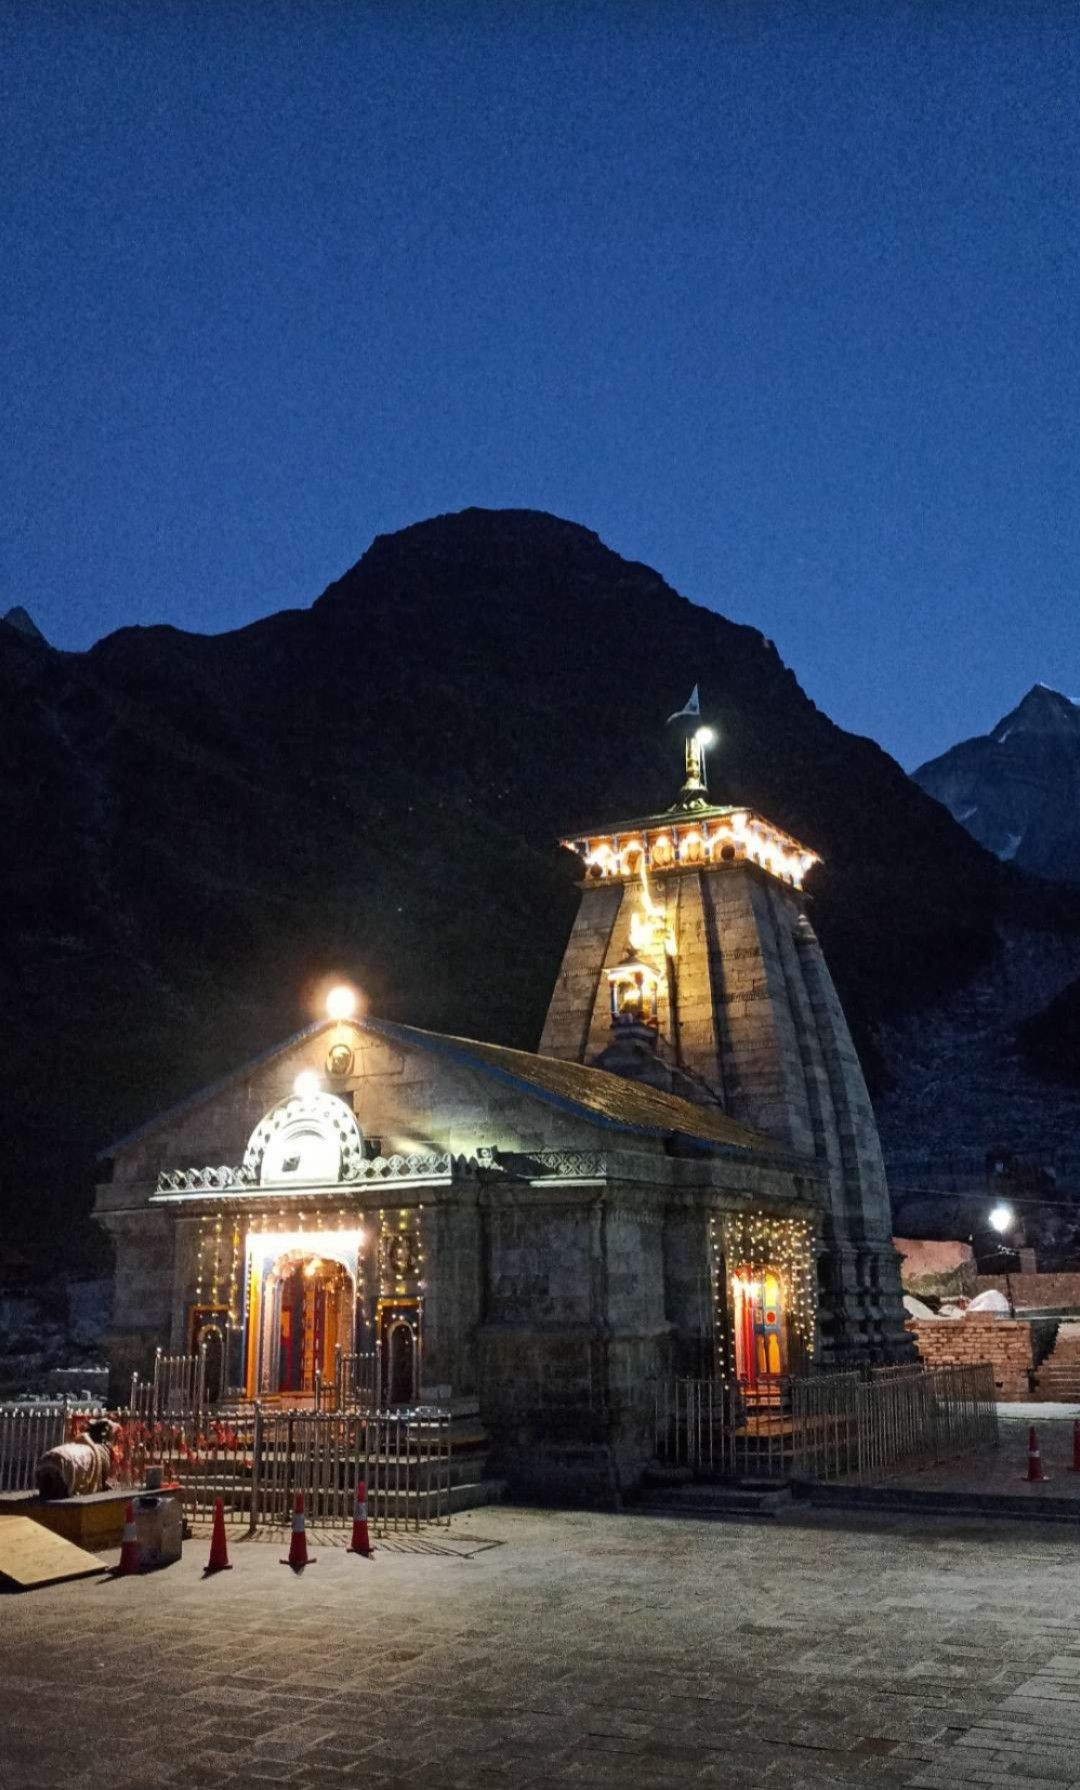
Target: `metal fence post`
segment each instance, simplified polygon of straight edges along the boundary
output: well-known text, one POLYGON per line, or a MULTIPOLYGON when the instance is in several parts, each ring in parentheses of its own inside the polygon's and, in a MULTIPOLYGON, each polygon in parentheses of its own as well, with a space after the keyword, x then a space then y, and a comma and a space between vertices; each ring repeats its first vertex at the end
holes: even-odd
POLYGON ((258 1523, 262 1470, 263 1426, 263 1414, 260 1402, 256 1401, 254 1407, 249 1525, 249 1535, 255 1535, 258 1523))

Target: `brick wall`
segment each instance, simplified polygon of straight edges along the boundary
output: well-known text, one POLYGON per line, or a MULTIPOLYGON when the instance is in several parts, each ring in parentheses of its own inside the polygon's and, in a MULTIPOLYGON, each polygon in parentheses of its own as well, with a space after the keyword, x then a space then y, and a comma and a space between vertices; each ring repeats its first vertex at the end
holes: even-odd
POLYGON ((972 1316, 954 1320, 910 1320, 907 1326, 915 1338, 920 1357, 927 1366, 968 1365, 987 1361, 993 1366, 997 1396, 1002 1400, 1022 1401, 1030 1397, 1028 1370, 1033 1364, 1031 1326, 1028 1321, 972 1316))
MULTIPOLYGON (((1015 1273, 1010 1276, 1014 1304, 1018 1306, 1055 1310, 1070 1309, 1080 1310, 1080 1273, 1015 1273)), ((994 1289, 1007 1293, 1005 1276, 979 1276, 976 1281, 977 1292, 994 1289)))

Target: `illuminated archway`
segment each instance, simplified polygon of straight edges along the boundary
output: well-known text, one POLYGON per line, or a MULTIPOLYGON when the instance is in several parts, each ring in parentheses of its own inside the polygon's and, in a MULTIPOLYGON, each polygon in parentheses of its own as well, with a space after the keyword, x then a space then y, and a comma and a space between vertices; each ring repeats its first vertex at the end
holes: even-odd
POLYGON ((287 1395, 312 1397, 319 1377, 326 1383, 333 1378, 337 1350, 352 1353, 355 1333, 355 1279, 339 1256, 319 1252, 315 1237, 311 1247, 292 1247, 279 1255, 266 1267, 262 1278, 256 1382, 262 1396, 287 1395))
POLYGON ((246 1179, 264 1186, 325 1185, 355 1178, 363 1155, 363 1137, 352 1109, 339 1097, 316 1090, 294 1094, 271 1109, 258 1124, 250 1138, 243 1164, 246 1179))

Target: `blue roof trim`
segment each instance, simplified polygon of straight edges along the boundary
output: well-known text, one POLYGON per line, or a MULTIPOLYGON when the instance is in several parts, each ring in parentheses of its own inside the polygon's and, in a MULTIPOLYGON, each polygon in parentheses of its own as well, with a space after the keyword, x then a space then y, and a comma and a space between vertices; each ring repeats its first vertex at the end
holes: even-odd
POLYGON ((171 1106, 156 1114, 124 1136, 98 1151, 96 1160, 103 1161, 111 1159, 115 1154, 149 1135, 167 1121, 193 1110, 220 1094, 248 1073, 305 1039, 339 1022, 325 1019, 314 1022, 246 1061, 234 1070, 210 1084, 205 1085, 171 1106))

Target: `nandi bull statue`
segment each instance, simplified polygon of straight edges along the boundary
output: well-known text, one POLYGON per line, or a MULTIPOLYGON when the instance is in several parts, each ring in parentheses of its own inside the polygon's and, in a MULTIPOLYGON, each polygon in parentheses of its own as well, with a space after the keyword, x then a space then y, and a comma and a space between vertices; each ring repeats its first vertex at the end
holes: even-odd
POLYGON ((89 1421, 82 1436, 49 1449, 38 1462, 36 1473, 39 1496, 46 1500, 85 1495, 108 1489, 113 1465, 112 1446, 120 1432, 120 1425, 105 1416, 89 1421))

